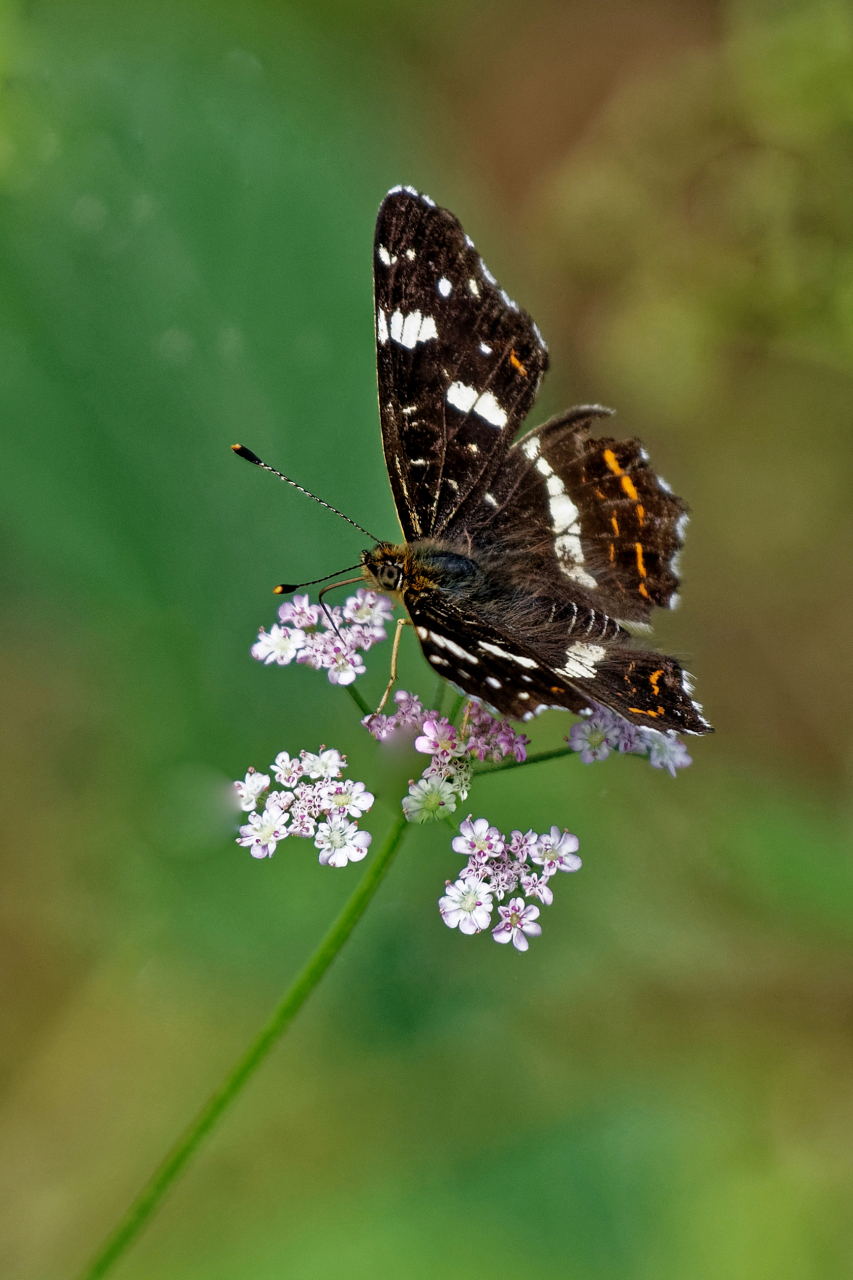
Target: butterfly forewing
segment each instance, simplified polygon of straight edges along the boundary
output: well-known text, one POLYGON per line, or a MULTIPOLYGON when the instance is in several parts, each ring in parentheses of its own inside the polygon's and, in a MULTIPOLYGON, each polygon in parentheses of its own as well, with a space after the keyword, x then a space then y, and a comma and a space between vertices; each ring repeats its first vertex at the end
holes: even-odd
POLYGON ((576 711, 601 701, 638 725, 703 733, 711 729, 690 697, 689 680, 675 659, 630 647, 631 638, 617 620, 644 622, 654 606, 675 603, 677 558, 686 522, 686 507, 655 474, 639 441, 591 437, 590 426, 611 412, 596 405, 570 410, 512 443, 533 403, 549 357, 534 322, 498 285, 454 216, 408 186, 391 190, 379 210, 373 247, 378 381, 384 451, 398 514, 414 566, 403 597, 430 666, 465 692, 514 717, 526 718, 549 705, 576 711))
POLYGON ((386 461, 403 533, 409 540, 441 533, 473 495, 486 489, 518 427, 531 408, 547 363, 547 350, 531 319, 499 288, 456 218, 410 188, 392 190, 379 209, 374 244, 374 276, 379 402, 386 461))

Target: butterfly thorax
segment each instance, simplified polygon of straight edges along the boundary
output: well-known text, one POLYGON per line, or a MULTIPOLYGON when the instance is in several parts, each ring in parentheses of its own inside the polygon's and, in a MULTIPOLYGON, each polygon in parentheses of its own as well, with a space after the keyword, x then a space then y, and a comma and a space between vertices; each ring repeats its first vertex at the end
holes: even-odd
POLYGON ((437 590, 460 591, 475 589, 484 579, 483 571, 475 561, 436 541, 425 540, 402 544, 380 543, 370 551, 362 552, 363 575, 371 588, 390 594, 399 604, 405 604, 407 597, 437 590))

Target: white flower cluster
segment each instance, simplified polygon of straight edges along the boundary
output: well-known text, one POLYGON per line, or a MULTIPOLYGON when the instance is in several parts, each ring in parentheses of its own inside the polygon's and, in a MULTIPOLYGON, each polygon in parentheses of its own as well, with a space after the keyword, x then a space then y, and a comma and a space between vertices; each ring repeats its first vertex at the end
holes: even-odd
MULTIPOLYGON (((499 903, 520 886, 524 895, 550 906, 553 894, 548 882, 557 871, 574 872, 581 868, 581 859, 577 856, 578 840, 574 835, 553 825, 549 833, 539 835, 531 830, 525 834, 515 829, 508 839, 484 818, 472 820, 470 814, 452 843, 453 850, 467 857, 467 864, 456 882, 446 881, 446 894, 439 900, 439 909, 445 924, 466 934, 479 933, 491 926, 494 899, 499 903)), ((512 942, 518 951, 528 950, 528 937, 540 936, 539 908, 518 895, 510 899, 507 906, 497 905, 498 921, 491 934, 498 943, 512 942)))
POLYGON ((455 811, 457 804, 467 799, 472 773, 472 761, 489 759, 498 761, 512 754, 519 763, 526 759, 527 737, 514 731, 508 720, 496 718, 477 704, 471 703, 464 733, 436 712, 425 710, 417 697, 400 690, 395 696, 397 711, 392 716, 376 715, 365 719, 364 724, 377 739, 384 740, 400 729, 412 727, 421 731, 414 743, 417 750, 431 757, 419 780, 410 782, 409 793, 401 803, 409 822, 422 823, 440 818, 455 811))
POLYGON ((386 638, 385 626, 393 613, 393 605, 386 596, 361 588, 341 606, 335 606, 326 611, 319 605, 310 605, 308 595, 296 596, 279 608, 280 625, 275 623, 269 632, 262 628, 251 652, 253 657, 267 664, 287 665, 292 661, 328 671, 328 678, 333 684, 348 685, 366 670, 360 654, 386 638))
POLYGON ((248 822, 241 827, 237 843, 248 848, 254 858, 271 857, 279 842, 290 836, 313 838, 322 865, 342 867, 365 858, 372 839, 370 833, 358 829, 358 820, 373 806, 374 798, 362 782, 344 780, 341 775, 346 766, 346 757, 336 750, 321 747, 318 753, 302 752, 292 759, 287 752, 280 752, 271 768, 280 789, 269 791, 271 778, 250 768, 244 780, 234 784, 241 808, 248 814, 248 822), (267 791, 264 809, 257 812, 258 802, 267 791))

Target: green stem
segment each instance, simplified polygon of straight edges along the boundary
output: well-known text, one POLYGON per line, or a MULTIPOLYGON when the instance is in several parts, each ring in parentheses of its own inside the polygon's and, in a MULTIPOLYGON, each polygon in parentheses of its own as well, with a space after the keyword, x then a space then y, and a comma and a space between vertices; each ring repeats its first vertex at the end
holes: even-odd
POLYGON ((527 757, 526 761, 518 761, 514 759, 504 760, 500 762, 480 765, 476 766, 473 771, 473 776, 478 777, 488 773, 497 772, 558 758, 575 753, 571 747, 568 746, 538 753, 527 757))
POLYGON ((400 814, 380 851, 371 863, 342 911, 256 1038, 168 1155, 85 1271, 81 1273, 80 1280, 96 1280, 108 1272, 140 1232, 192 1156, 280 1038, 333 961, 371 901, 402 841, 407 825, 405 816, 400 814))
POLYGON ((353 684, 345 686, 348 693, 365 717, 371 714, 371 708, 353 684))

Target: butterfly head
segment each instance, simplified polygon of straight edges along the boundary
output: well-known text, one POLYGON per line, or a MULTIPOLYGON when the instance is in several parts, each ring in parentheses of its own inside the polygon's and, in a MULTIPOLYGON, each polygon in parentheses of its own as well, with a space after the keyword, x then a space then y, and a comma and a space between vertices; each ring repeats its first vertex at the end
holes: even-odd
POLYGON ((410 592, 420 593, 438 587, 440 577, 436 567, 419 547, 408 544, 394 544, 383 542, 376 545, 372 550, 362 552, 363 574, 371 588, 388 594, 402 602, 404 594, 410 592))

